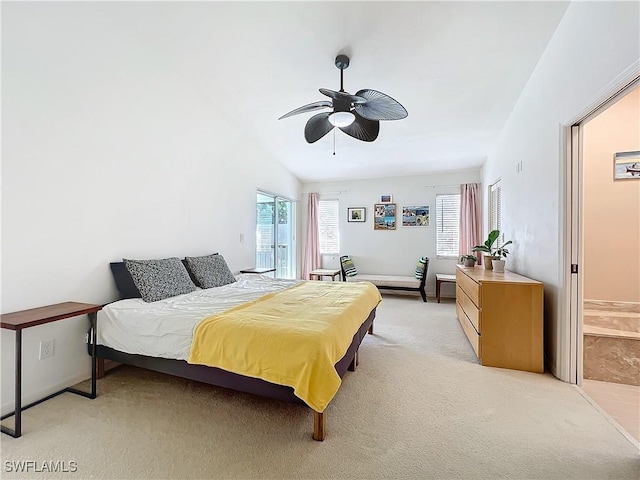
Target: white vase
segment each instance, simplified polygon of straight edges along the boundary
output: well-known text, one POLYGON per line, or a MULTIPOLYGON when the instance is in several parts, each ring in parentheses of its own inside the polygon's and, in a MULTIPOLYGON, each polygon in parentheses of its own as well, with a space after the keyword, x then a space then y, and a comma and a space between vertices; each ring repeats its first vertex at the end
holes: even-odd
POLYGON ((493 267, 493 271, 497 273, 504 273, 504 270, 506 261, 501 259, 493 259, 492 262, 493 267))

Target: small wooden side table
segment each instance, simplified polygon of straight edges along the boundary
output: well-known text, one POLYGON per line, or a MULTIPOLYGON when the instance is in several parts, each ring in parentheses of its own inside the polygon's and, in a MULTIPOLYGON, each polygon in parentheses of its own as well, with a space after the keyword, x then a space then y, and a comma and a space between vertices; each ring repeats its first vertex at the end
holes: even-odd
POLYGON ((440 303, 440 299, 441 283, 451 283, 456 284, 456 274, 444 274, 436 273, 436 291, 437 303, 440 303))
POLYGON ((11 416, 15 416, 14 430, 0 425, 1 432, 16 438, 21 437, 21 415, 22 411, 36 405, 65 392, 69 392, 93 399, 97 396, 96 386, 97 350, 97 312, 102 309, 101 305, 90 304, 75 302, 66 302, 58 304, 0 315, 0 324, 1 328, 15 331, 15 411, 1 417, 1 421, 11 416), (88 315, 92 327, 92 366, 91 389, 89 393, 70 387, 61 390, 24 407, 21 406, 22 362, 22 330, 31 327, 86 314, 88 315))
POLYGON ((309 272, 309 277, 311 281, 313 276, 318 277, 318 280, 322 280, 322 277, 326 276, 330 276, 334 282, 337 275, 340 281, 341 277, 341 273, 340 270, 326 269, 316 269, 309 272))

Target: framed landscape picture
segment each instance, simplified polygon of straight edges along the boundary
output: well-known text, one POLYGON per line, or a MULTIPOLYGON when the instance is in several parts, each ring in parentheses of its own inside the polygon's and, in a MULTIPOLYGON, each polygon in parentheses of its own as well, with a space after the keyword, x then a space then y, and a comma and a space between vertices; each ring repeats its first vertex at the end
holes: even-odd
POLYGON ((380 203, 391 203, 392 201, 392 195, 390 194, 384 194, 380 196, 380 203))
POLYGON ((366 207, 348 207, 347 210, 347 222, 366 222, 366 207))
POLYGON ((383 204, 374 204, 374 230, 396 230, 396 204, 392 203, 387 203, 383 204))
POLYGON ((628 152, 619 152, 614 155, 614 180, 627 179, 633 179, 640 180, 640 151, 632 151, 628 152))
POLYGON ((428 227, 430 223, 429 206, 402 206, 402 226, 411 227, 428 227))

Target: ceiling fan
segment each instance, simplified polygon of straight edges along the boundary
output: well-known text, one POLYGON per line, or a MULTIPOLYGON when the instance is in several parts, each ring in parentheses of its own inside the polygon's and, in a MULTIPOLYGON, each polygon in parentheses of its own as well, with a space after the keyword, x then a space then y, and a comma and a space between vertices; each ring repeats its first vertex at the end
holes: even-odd
POLYGON ((335 65, 340 71, 340 91, 334 91, 320 87, 319 91, 332 99, 312 103, 293 110, 280 117, 279 120, 295 115, 328 108, 333 110, 317 114, 310 118, 305 127, 305 138, 308 143, 316 142, 336 127, 348 135, 361 141, 372 142, 377 138, 379 133, 379 121, 396 120, 406 118, 408 114, 407 110, 398 102, 384 93, 370 89, 362 89, 352 95, 344 91, 343 84, 343 72, 349 65, 349 58, 345 55, 338 55, 335 60, 335 65))

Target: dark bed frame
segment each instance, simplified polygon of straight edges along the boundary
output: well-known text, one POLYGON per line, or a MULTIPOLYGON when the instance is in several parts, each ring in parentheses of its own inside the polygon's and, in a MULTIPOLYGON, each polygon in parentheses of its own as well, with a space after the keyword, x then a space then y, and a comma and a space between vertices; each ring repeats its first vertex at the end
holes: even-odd
MULTIPOLYGON (((294 395, 292 387, 274 384, 261 379, 249 377, 229 372, 218 368, 195 364, 190 364, 183 360, 178 360, 144 356, 124 353, 98 344, 97 350, 98 364, 98 377, 102 378, 104 374, 104 361, 109 360, 201 382, 213 385, 272 398, 283 401, 306 405, 301 399, 294 395)), ((358 349, 366 333, 373 334, 373 325, 376 309, 374 308, 356 333, 345 355, 334 366, 341 379, 347 370, 354 371, 358 363, 358 349)), ((324 441, 326 434, 326 416, 324 412, 318 412, 314 410, 314 425, 313 440, 324 441)))

